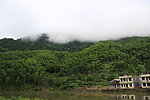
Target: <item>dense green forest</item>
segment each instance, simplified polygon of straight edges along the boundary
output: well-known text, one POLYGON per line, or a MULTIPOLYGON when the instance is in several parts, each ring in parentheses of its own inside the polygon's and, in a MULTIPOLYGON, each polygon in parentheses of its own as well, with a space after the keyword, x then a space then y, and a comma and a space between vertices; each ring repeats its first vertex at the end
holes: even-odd
POLYGON ((40 35, 36 40, 34 40, 30 38, 22 38, 15 40, 11 38, 6 38, 0 39, 0 52, 13 51, 24 51, 39 50, 46 50, 59 51, 63 51, 76 52, 88 47, 93 44, 95 43, 93 42, 86 42, 74 41, 67 43, 62 44, 58 43, 56 43, 52 42, 50 37, 46 34, 44 34, 40 35))
MULTIPOLYGON (((38 88, 42 88, 57 89, 62 90, 80 87, 98 85, 108 85, 108 82, 122 74, 126 74, 137 75, 145 71, 150 71, 150 37, 129 37, 118 40, 114 41, 110 40, 104 41, 100 41, 89 46, 89 44, 84 47, 82 43, 81 46, 78 46, 79 48, 82 47, 83 50, 76 50, 79 52, 73 52, 75 51, 68 52, 68 50, 59 50, 61 51, 55 49, 55 51, 51 50, 38 50, 38 48, 31 50, 22 49, 25 51, 14 51, 20 49, 12 49, 15 48, 11 45, 5 48, 1 46, 2 49, 7 49, 9 52, 0 52, 0 89, 16 89, 23 88, 21 89, 38 88)), ((3 40, 2 38, 1 44, 3 40)), ((70 46, 73 47, 73 45, 70 46)))

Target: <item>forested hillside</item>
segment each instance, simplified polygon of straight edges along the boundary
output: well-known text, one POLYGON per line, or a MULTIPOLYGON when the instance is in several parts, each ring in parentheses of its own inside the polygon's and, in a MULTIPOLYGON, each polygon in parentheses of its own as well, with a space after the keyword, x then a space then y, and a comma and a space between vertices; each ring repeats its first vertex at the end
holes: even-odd
POLYGON ((52 42, 50 36, 49 38, 47 34, 43 34, 39 36, 36 40, 32 40, 31 38, 23 38, 15 40, 11 38, 6 38, 0 39, 0 52, 13 51, 23 51, 38 50, 45 50, 60 51, 65 51, 74 52, 79 51, 90 46, 91 45, 95 43, 91 42, 86 42, 74 41, 67 43, 62 44, 58 43, 56 43, 52 42))
POLYGON ((25 89, 30 88, 36 87, 43 88, 57 89, 62 90, 78 87, 97 85, 108 85, 108 82, 113 79, 118 77, 121 74, 128 74, 135 75, 139 74, 144 71, 150 71, 150 37, 134 37, 130 38, 126 38, 115 41, 102 41, 98 42, 91 46, 80 51, 71 53, 66 51, 54 51, 44 50, 24 51, 20 51, 0 52, 0 85, 1 89, 14 88, 14 89, 21 88, 25 89))

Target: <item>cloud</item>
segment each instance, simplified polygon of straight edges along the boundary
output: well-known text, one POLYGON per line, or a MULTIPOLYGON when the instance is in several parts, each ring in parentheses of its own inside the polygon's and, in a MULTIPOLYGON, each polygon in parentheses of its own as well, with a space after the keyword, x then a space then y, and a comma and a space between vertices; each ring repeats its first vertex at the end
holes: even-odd
POLYGON ((40 33, 49 33, 53 41, 60 42, 69 41, 75 39, 85 41, 96 41, 110 39, 115 39, 120 37, 131 36, 150 36, 150 1, 148 0, 0 0, 0 38, 7 37, 13 37, 15 38, 27 36, 34 36, 40 33))

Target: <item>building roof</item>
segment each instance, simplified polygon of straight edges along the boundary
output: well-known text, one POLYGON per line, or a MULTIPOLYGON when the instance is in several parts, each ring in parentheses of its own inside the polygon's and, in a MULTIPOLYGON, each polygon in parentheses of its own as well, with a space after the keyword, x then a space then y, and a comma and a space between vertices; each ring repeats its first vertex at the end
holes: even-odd
POLYGON ((120 81, 120 79, 115 79, 111 81, 110 84, 118 84, 120 81))
POLYGON ((134 76, 129 75, 131 76, 119 76, 119 78, 130 78, 134 76))

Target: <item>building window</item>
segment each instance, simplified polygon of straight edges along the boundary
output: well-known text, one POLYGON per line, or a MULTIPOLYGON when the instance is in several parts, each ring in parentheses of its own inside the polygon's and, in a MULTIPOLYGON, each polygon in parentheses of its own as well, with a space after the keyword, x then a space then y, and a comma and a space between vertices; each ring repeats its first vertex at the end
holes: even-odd
POLYGON ((146 85, 146 83, 143 83, 144 88, 146 85))
POLYGON ((142 80, 145 80, 145 77, 142 77, 142 80))
POLYGON ((130 87, 132 87, 132 84, 130 84, 130 87))
POLYGON ((122 96, 123 99, 125 99, 125 96, 122 96))
POLYGON ((150 83, 147 83, 147 86, 150 86, 150 83))
POLYGON ((131 96, 131 99, 134 99, 134 96, 131 96))
POLYGON ((128 88, 128 84, 126 84, 127 89, 128 88))
POLYGON ((145 100, 149 100, 149 98, 147 97, 145 97, 145 100))
POLYGON ((123 80, 126 81, 125 77, 123 80))
POLYGON ((119 80, 122 81, 122 79, 119 80))
POLYGON ((131 78, 129 78, 129 81, 131 81, 131 78))

